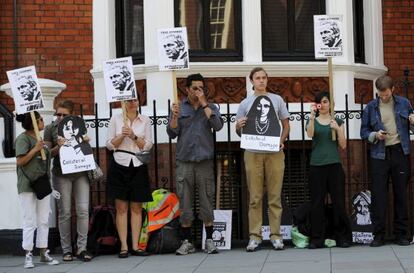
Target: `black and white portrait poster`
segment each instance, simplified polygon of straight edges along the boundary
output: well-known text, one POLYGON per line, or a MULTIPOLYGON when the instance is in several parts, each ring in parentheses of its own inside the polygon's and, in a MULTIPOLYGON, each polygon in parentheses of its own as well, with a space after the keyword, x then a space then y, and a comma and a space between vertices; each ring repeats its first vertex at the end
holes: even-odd
POLYGON ((132 58, 130 57, 124 57, 126 58, 121 58, 109 60, 103 62, 103 70, 105 86, 107 97, 108 102, 122 101, 126 100, 137 99, 135 80, 134 76, 132 58))
POLYGON ((186 27, 181 27, 177 28, 158 29, 157 33, 158 37, 159 67, 160 71, 177 70, 185 69, 189 69, 189 61, 187 31, 186 27))
MULTIPOLYGON (((226 250, 230 250, 231 248, 232 221, 232 210, 214 210, 214 214, 213 231, 212 238, 215 245, 217 249, 226 250)), ((203 223, 202 244, 202 249, 205 249, 205 244, 206 236, 205 227, 203 223)))
POLYGON ((251 150, 257 150, 277 152, 279 149, 281 130, 281 126, 280 121, 271 100, 268 96, 258 96, 253 103, 247 115, 246 125, 242 128, 241 143, 241 148, 251 150))
POLYGON ((314 15, 314 38, 315 58, 319 58, 336 57, 343 55, 343 43, 342 20, 342 15, 314 15))
POLYGON ((34 66, 30 66, 6 72, 10 83, 16 110, 17 114, 22 114, 33 111, 43 109, 44 107, 43 98, 37 76, 36 71, 34 66))
POLYGON ((371 195, 370 191, 367 190, 359 192, 352 197, 352 203, 353 211, 351 217, 351 222, 353 241, 354 243, 369 244, 373 239, 373 232, 374 228, 372 223, 370 211, 371 211, 371 195))
POLYGON ((63 174, 81 172, 91 170, 96 168, 92 149, 88 142, 83 139, 87 132, 84 120, 82 118, 75 116, 67 116, 58 124, 58 137, 61 137, 65 139, 64 145, 60 147, 59 153, 62 172, 63 174))

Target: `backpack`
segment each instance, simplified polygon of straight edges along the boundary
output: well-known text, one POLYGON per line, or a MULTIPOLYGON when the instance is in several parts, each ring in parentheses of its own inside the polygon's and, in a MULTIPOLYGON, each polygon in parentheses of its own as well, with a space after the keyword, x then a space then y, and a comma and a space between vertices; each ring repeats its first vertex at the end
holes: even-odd
POLYGON ((180 231, 180 227, 179 216, 173 220, 159 229, 150 233, 148 242, 146 250, 151 253, 158 254, 170 253, 174 253, 180 246, 181 241, 180 234, 179 229, 180 231))
POLYGON ((91 218, 89 223, 88 238, 87 246, 90 251, 95 255, 100 254, 113 254, 117 252, 119 248, 118 245, 118 238, 116 226, 115 210, 114 207, 107 205, 109 206, 98 206, 94 207, 91 218))

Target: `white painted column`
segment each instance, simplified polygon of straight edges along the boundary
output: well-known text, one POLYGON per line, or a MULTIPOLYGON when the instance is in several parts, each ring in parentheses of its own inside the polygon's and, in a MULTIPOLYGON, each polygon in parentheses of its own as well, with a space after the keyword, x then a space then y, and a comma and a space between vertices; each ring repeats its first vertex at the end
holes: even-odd
POLYGON ((261 1, 242 0, 242 25, 243 47, 243 54, 244 62, 249 63, 257 63, 262 61, 262 36, 261 13, 261 1))
POLYGON ((162 115, 167 114, 167 103, 168 99, 173 99, 173 83, 172 72, 158 72, 158 54, 157 29, 162 28, 170 28, 174 27, 174 1, 168 0, 144 0, 144 12, 145 60, 145 67, 152 66, 152 69, 146 74, 147 84, 147 98, 148 106, 142 109, 143 113, 148 114, 152 113, 152 108, 153 100, 156 100, 157 104, 157 114, 162 115))
MULTIPOLYGON (((102 62, 107 59, 116 58, 115 26, 115 1, 111 0, 93 0, 93 71, 102 71, 102 62)), ((98 76, 94 73, 92 73, 94 77, 94 97, 95 101, 99 106, 99 117, 109 117, 109 105, 106 100, 104 81, 102 76, 98 76)))
POLYGON ((367 64, 378 67, 381 69, 387 69, 384 65, 383 38, 383 28, 382 17, 382 4, 381 0, 364 0, 364 29, 365 41, 364 39, 365 47, 365 56, 367 64))

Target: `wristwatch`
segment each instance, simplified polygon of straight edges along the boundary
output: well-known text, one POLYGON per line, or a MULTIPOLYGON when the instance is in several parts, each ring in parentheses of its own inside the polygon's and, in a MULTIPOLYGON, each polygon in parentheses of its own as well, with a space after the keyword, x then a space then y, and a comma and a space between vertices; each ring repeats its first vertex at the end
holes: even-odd
POLYGON ((135 134, 134 140, 137 141, 138 139, 138 138, 135 134))

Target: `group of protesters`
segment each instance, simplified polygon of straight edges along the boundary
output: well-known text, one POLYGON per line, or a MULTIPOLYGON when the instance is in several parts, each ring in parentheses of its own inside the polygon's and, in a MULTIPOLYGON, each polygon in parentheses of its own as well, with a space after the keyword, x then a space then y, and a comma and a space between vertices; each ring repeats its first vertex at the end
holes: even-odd
MULTIPOLYGON (((17 185, 23 216, 23 239, 22 246, 26 253, 24 268, 33 268, 34 233, 37 228, 36 247, 40 249, 40 261, 52 265, 59 264, 58 260, 51 257, 48 248, 48 222, 50 211, 50 195, 38 201, 31 188, 28 177, 36 177, 44 171, 40 150, 45 149, 48 162, 53 158, 52 177, 53 196, 57 195, 58 223, 64 262, 73 261, 75 257, 86 262, 93 258, 87 249, 89 195, 89 181, 85 172, 62 174, 59 158, 59 150, 66 141, 57 134, 57 126, 64 117, 73 114, 73 101, 64 101, 57 104, 55 121, 45 127, 40 113, 34 112, 39 130, 45 129, 43 141, 36 138, 30 114, 18 115, 17 119, 25 130, 16 140, 16 149, 18 181, 17 185), (76 249, 72 249, 71 236, 71 199, 75 199, 77 230, 77 240, 76 249)), ((198 190, 200 209, 199 217, 204 223, 206 232, 205 251, 209 254, 219 253, 213 241, 214 203, 214 131, 218 131, 224 126, 219 109, 215 104, 208 101, 205 80, 201 74, 192 74, 187 77, 185 90, 188 95, 182 101, 173 103, 167 127, 167 134, 173 139, 178 137, 176 148, 176 192, 180 201, 181 246, 175 251, 178 256, 196 252, 191 232, 194 215, 195 188, 198 190)), ((388 177, 392 178, 394 209, 394 227, 395 243, 399 245, 410 245, 407 237, 408 219, 406 190, 410 174, 410 144, 409 129, 414 123, 414 114, 409 100, 394 94, 393 80, 388 76, 381 76, 374 82, 379 96, 367 104, 362 116, 360 134, 370 145, 371 160, 372 194, 371 214, 374 227, 374 239, 369 246, 376 247, 384 245, 388 177)), ((255 92, 248 96, 240 103, 236 117, 235 131, 240 137, 249 121, 248 115, 257 97, 263 97, 256 109, 262 116, 255 122, 259 130, 267 130, 271 124, 280 124, 279 147, 276 152, 248 149, 244 150, 244 163, 249 194, 248 210, 249 238, 245 251, 254 252, 262 245, 262 215, 263 197, 266 190, 269 210, 270 242, 274 250, 284 250, 284 243, 280 229, 282 212, 281 196, 285 163, 284 147, 290 131, 289 114, 284 101, 280 96, 268 91, 268 74, 263 68, 255 67, 248 76, 255 92)), ((106 145, 108 149, 114 152, 107 176, 107 191, 115 199, 116 225, 121 245, 118 257, 145 256, 150 254, 137 246, 142 223, 142 204, 152 200, 148 167, 136 156, 136 152, 149 151, 153 145, 149 118, 139 113, 139 100, 133 99, 125 102, 126 119, 121 113, 113 115, 110 120, 106 145), (130 250, 127 242, 128 222, 131 226, 132 245, 130 250)), ((328 192, 333 209, 333 229, 337 247, 348 247, 353 244, 349 219, 345 209, 344 174, 340 159, 340 150, 346 149, 346 143, 343 120, 333 117, 330 111, 332 102, 328 92, 318 92, 315 97, 306 126, 307 136, 312 139, 309 182, 311 205, 310 215, 311 227, 309 249, 324 247, 325 233, 325 220, 324 208, 328 192)))

